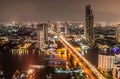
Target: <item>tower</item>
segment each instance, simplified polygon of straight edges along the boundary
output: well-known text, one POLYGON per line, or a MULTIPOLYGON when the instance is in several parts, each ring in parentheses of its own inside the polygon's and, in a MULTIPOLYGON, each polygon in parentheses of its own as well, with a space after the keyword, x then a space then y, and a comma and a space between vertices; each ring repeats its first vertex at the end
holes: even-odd
POLYGON ((48 28, 51 27, 47 25, 49 24, 43 24, 44 30, 44 37, 45 41, 43 42, 47 43, 48 41, 48 28))
POLYGON ((48 40, 48 24, 42 23, 43 24, 38 24, 37 27, 38 27, 37 34, 38 39, 39 43, 39 45, 38 45, 41 50, 42 46, 43 48, 45 44, 48 40))
POLYGON ((64 27, 65 25, 65 33, 68 34, 69 34, 68 29, 68 23, 65 23, 64 27))
POLYGON ((55 23, 54 26, 54 31, 58 33, 60 33, 60 29, 61 23, 59 21, 55 23))
POLYGON ((92 12, 91 5, 87 5, 86 8, 86 24, 84 28, 84 33, 85 37, 91 41, 94 39, 93 29, 94 21, 94 16, 92 12))

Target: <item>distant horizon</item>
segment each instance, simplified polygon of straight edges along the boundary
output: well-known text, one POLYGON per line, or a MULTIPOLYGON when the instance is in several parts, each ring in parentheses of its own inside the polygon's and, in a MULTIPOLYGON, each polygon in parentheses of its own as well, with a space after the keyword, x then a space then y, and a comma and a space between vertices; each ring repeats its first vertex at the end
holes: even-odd
POLYGON ((46 21, 48 19, 54 21, 58 20, 63 21, 69 21, 67 20, 76 21, 85 21, 85 6, 89 4, 90 4, 93 11, 94 17, 95 22, 110 22, 119 23, 120 21, 120 9, 119 11, 120 4, 119 6, 120 0, 114 0, 116 1, 110 0, 99 0, 95 1, 89 0, 49 0, 31 0, 27 1, 23 0, 17 1, 19 0, 2 0, 4 1, 0 1, 0 23, 6 23, 14 21, 19 22, 33 22, 46 21))
MULTIPOLYGON (((58 20, 54 21, 47 20, 49 21, 45 20, 47 21, 34 21, 32 22, 28 21, 24 22, 20 21, 14 21, 4 22, 0 22, 0 24, 8 23, 12 23, 10 24, 15 23, 33 23, 31 24, 36 23, 48 23, 48 21, 51 23, 57 22, 64 23, 85 23, 85 21, 62 21, 58 20)), ((99 24, 103 23, 110 24, 110 23, 113 24, 120 24, 120 22, 110 22, 98 21, 94 21, 94 23, 101 23, 99 24)))

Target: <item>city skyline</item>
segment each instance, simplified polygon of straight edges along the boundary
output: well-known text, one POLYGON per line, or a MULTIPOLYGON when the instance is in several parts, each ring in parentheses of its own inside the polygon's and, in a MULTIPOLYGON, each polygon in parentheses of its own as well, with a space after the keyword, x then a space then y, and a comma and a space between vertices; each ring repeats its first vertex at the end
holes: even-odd
POLYGON ((85 21, 85 5, 91 4, 90 5, 92 6, 94 13, 95 17, 95 21, 106 22, 112 22, 119 23, 120 17, 119 19, 120 14, 119 7, 120 7, 119 3, 120 1, 118 0, 112 1, 114 0, 107 0, 105 1, 101 0, 97 1, 85 0, 74 0, 76 1, 70 0, 50 0, 52 1, 44 0, 46 1, 41 0, 37 1, 38 0, 21 1, 13 0, 10 1, 8 0, 4 1, 1 1, 0 4, 0 11, 1 9, 0 16, 0 23, 9 22, 14 22, 12 21, 21 22, 37 22, 50 20, 53 21, 85 21))
POLYGON ((79 0, 58 0, 60 1, 54 0, 49 1, 47 0, 31 0, 27 1, 21 0, 22 1, 12 0, 7 0, 5 1, 1 1, 0 6, 0 50, 0 79, 89 79, 120 79, 120 37, 119 10, 118 11, 120 1, 113 2, 112 0, 101 1, 79 0))

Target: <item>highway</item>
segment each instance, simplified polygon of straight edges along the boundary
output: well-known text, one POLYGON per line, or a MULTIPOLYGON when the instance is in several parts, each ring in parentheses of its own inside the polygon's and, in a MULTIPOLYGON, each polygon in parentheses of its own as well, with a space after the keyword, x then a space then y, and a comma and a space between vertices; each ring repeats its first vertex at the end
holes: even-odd
POLYGON ((77 62, 84 70, 87 75, 88 73, 89 78, 92 79, 106 79, 93 65, 83 56, 71 45, 66 41, 64 36, 63 35, 59 35, 58 38, 61 43, 70 51, 73 51, 71 52, 70 53, 77 62))

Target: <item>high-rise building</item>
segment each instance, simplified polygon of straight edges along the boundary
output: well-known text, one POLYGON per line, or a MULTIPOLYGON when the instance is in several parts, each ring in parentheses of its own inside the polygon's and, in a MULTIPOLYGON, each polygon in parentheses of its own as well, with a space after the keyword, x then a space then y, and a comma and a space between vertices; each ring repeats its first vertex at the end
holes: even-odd
POLYGON ((58 33, 60 33, 60 23, 58 22, 54 24, 54 31, 58 33))
POLYGON ((117 42, 119 42, 120 44, 120 24, 118 24, 116 28, 116 38, 117 42))
POLYGON ((48 40, 48 24, 42 23, 44 24, 38 24, 37 27, 38 27, 37 31, 37 35, 39 44, 38 47, 41 49, 48 40))
POLYGON ((54 25, 55 32, 59 33, 63 33, 67 34, 68 32, 68 24, 66 23, 56 22, 55 27, 54 25))
POLYGON ((56 29, 57 33, 60 33, 60 28, 61 24, 62 23, 58 22, 56 24, 56 29))
POLYGON ((48 41, 48 28, 49 28, 48 24, 42 24, 42 25, 44 28, 44 35, 45 43, 49 42, 48 41))
POLYGON ((40 48, 41 49, 44 45, 44 32, 43 27, 40 27, 40 25, 36 25, 39 26, 37 32, 38 44, 37 42, 38 48, 40 48))
POLYGON ((84 33, 85 37, 91 41, 94 39, 93 29, 94 21, 94 17, 91 7, 91 5, 87 5, 86 8, 86 24, 84 28, 84 33))
POLYGON ((69 34, 68 27, 68 23, 65 23, 64 25, 65 29, 65 33, 68 34, 69 34))
POLYGON ((56 24, 52 23, 50 24, 52 32, 53 31, 57 31, 55 29, 55 25, 56 24))

